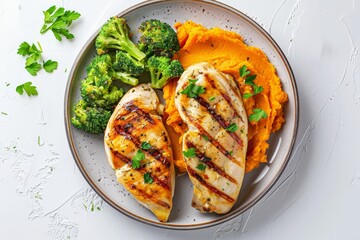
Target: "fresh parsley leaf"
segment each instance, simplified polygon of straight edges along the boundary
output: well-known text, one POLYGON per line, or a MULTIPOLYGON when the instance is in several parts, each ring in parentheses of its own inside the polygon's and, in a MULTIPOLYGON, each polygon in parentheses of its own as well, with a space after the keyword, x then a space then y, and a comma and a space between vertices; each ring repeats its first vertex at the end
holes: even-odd
POLYGON ((190 84, 182 91, 179 93, 184 94, 185 94, 190 98, 195 98, 199 95, 205 92, 205 88, 202 86, 195 85, 195 81, 196 83, 197 79, 189 79, 190 84))
POLYGON ((255 86, 255 83, 253 81, 256 79, 257 75, 252 75, 245 78, 245 84, 247 84, 251 86, 255 86))
POLYGON ((1 114, 6 116, 9 115, 5 112, 1 112, 1 114))
POLYGON ((262 117, 263 119, 267 118, 267 114, 264 110, 259 108, 255 108, 254 110, 253 108, 253 112, 249 117, 249 121, 254 122, 258 122, 262 117))
POLYGON ((26 42, 22 42, 24 43, 21 43, 18 49, 17 54, 24 56, 29 55, 30 45, 30 44, 26 42))
POLYGON ((38 43, 38 48, 34 43, 30 45, 30 44, 26 42, 22 42, 24 43, 21 43, 18 49, 18 54, 24 56, 28 56, 26 59, 25 68, 31 75, 36 76, 38 71, 42 68, 41 64, 37 62, 41 59, 42 49, 42 48, 39 42, 38 43))
POLYGON ((43 11, 44 17, 44 22, 42 27, 40 31, 43 34, 50 30, 52 31, 54 35, 57 40, 61 41, 63 36, 68 39, 74 39, 74 34, 70 33, 68 28, 72 23, 74 21, 80 18, 81 14, 75 11, 70 10, 66 10, 62 7, 58 8, 54 5, 45 11, 43 11))
POLYGON ((190 148, 186 151, 183 151, 183 155, 188 158, 191 158, 196 156, 196 149, 194 148, 190 148))
POLYGON ((16 87, 16 92, 17 92, 21 95, 23 95, 25 89, 25 93, 26 92, 28 96, 37 96, 38 94, 37 89, 36 91, 36 86, 34 86, 33 87, 32 82, 27 82, 25 83, 20 85, 16 87))
POLYGON ((247 99, 253 96, 255 94, 249 93, 244 93, 243 98, 247 99))
POLYGON ((25 68, 32 76, 36 76, 38 72, 39 71, 40 71, 42 67, 41 64, 40 64, 37 62, 33 62, 33 63, 25 67, 25 68))
POLYGON ((136 153, 132 159, 132 167, 133 169, 137 169, 140 168, 141 164, 140 163, 144 158, 145 160, 145 154, 139 149, 136 153))
POLYGON ((234 131, 238 130, 238 126, 234 123, 230 124, 226 129, 226 131, 231 132, 236 132, 234 131))
POLYGON ((240 77, 245 77, 250 74, 250 71, 247 70, 247 66, 245 65, 243 65, 240 69, 239 71, 240 75, 240 77))
POLYGON ((209 141, 209 139, 207 135, 202 134, 201 136, 207 141, 209 141))
POLYGON ((201 163, 199 163, 196 168, 200 170, 200 171, 204 171, 206 169, 206 165, 201 163))
POLYGON ((58 66, 58 62, 50 60, 49 60, 45 62, 44 61, 43 68, 44 68, 46 72, 51 73, 55 70, 56 70, 58 66))
POLYGON ((150 149, 151 147, 151 145, 147 142, 142 142, 140 146, 141 149, 146 150, 150 149))
POLYGON ((214 101, 216 99, 215 96, 213 96, 209 98, 209 101, 214 101))
POLYGON ((144 178, 144 182, 148 184, 151 184, 153 182, 153 178, 151 176, 150 172, 146 172, 143 176, 144 178))

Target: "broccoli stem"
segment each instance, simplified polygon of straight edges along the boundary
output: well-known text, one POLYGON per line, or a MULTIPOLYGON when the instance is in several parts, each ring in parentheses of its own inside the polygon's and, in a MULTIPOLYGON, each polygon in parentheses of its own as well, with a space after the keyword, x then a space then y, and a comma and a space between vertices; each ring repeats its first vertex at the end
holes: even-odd
POLYGON ((114 38, 118 39, 119 42, 117 43, 119 46, 113 48, 120 50, 122 50, 129 53, 131 55, 136 59, 139 61, 140 61, 146 57, 146 54, 139 50, 135 44, 127 37, 124 36, 127 36, 123 31, 121 27, 120 30, 123 35, 119 34, 118 33, 113 35, 114 38))
POLYGON ((114 72, 113 75, 114 78, 118 79, 127 84, 134 86, 138 85, 139 81, 137 78, 132 77, 128 74, 120 72, 114 72))

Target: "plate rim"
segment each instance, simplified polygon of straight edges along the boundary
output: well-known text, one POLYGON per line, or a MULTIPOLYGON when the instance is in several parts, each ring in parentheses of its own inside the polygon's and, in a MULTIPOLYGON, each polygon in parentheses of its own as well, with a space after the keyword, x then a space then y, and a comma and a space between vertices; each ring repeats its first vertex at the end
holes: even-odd
POLYGON ((232 12, 254 27, 255 27, 280 56, 289 76, 294 96, 294 117, 295 121, 291 141, 283 162, 279 170, 276 174, 265 186, 264 190, 255 197, 253 201, 245 205, 241 208, 223 215, 219 215, 220 217, 207 222, 182 225, 169 223, 164 223, 148 219, 135 214, 119 206, 114 202, 100 189, 96 185, 86 171, 77 153, 71 131, 71 107, 70 92, 74 83, 74 77, 79 65, 88 49, 92 47, 91 44, 95 39, 100 29, 99 27, 85 43, 78 54, 73 63, 66 84, 64 100, 64 120, 67 139, 71 152, 76 164, 84 178, 93 190, 108 204, 115 209, 133 220, 153 226, 166 229, 179 230, 188 230, 203 229, 224 223, 240 215, 249 209, 261 200, 272 188, 279 179, 283 172, 289 162, 290 157, 293 150, 298 131, 299 113, 299 99, 296 81, 293 71, 286 56, 276 42, 265 29, 249 16, 237 9, 224 3, 212 0, 147 0, 134 5, 118 13, 117 16, 122 16, 131 12, 138 8, 158 3, 167 2, 172 2, 176 3, 197 2, 207 4, 232 12))

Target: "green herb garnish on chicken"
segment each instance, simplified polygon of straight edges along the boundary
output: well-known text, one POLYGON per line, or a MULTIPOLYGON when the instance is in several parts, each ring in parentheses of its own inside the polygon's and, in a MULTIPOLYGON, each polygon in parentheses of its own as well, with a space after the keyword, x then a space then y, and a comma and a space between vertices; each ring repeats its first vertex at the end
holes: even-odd
POLYGON ((112 17, 104 24, 100 30, 98 37, 96 39, 95 44, 98 54, 103 54, 110 50, 120 50, 129 53, 133 57, 139 61, 140 61, 146 57, 145 53, 139 50, 136 45, 132 42, 130 38, 131 34, 130 33, 130 29, 124 18, 112 17))
POLYGON ((171 77, 180 77, 184 70, 181 64, 178 60, 172 60, 169 58, 162 56, 153 56, 148 59, 147 64, 148 67, 150 72, 151 82, 151 86, 158 89, 163 87, 171 77))
POLYGON ((155 19, 151 19, 145 21, 140 24, 139 30, 141 34, 138 45, 139 49, 145 53, 149 57, 154 55, 159 56, 164 56, 169 58, 173 57, 174 53, 180 50, 180 48, 176 32, 173 29, 170 25, 164 22, 155 19))
POLYGON ((74 115, 71 120, 72 124, 77 128, 81 129, 87 132, 95 134, 103 133, 105 129, 109 119, 111 116, 111 112, 100 107, 96 107, 90 106, 83 100, 79 100, 77 104, 73 108, 74 115))

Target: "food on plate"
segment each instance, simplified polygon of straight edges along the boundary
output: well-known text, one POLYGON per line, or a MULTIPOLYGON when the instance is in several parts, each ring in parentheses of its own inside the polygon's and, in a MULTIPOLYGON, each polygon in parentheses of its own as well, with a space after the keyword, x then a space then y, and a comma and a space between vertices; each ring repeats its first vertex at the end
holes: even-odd
POLYGON ((130 38, 131 36, 130 29, 126 21, 126 19, 117 17, 116 16, 109 19, 101 28, 95 42, 96 49, 98 54, 102 54, 111 51, 116 50, 120 50, 130 54, 134 58, 139 61, 140 61, 146 57, 145 53, 142 52, 133 42, 130 38))
POLYGON ((90 133, 97 134, 102 133, 106 127, 111 115, 111 112, 107 110, 100 107, 94 107, 90 106, 82 99, 77 102, 77 103, 73 108, 74 115, 71 120, 72 124, 76 127, 90 133))
MULTIPOLYGON (((94 108, 90 112, 97 112, 97 116, 104 114, 101 118, 101 123, 96 121, 97 118, 89 117, 82 125, 77 121, 73 120, 73 125, 78 128, 88 132, 97 134, 102 133, 105 129, 102 119, 109 118, 107 112, 99 109, 104 109, 112 112, 116 105, 124 94, 124 89, 117 87, 116 80, 119 80, 128 85, 135 86, 139 84, 139 79, 143 74, 147 74, 152 87, 160 89, 172 78, 180 76, 184 70, 178 60, 171 59, 172 57, 180 48, 176 33, 167 23, 152 19, 143 21, 139 28, 141 35, 137 45, 131 39, 131 32, 125 18, 116 17, 112 17, 102 26, 95 41, 95 45, 98 55, 95 56, 87 68, 87 76, 80 84, 82 100, 86 102, 84 109, 94 108), (96 131, 92 130, 91 125, 96 125, 96 131)), ((77 116, 77 112, 73 111, 74 119, 85 119, 81 116, 77 116)), ((83 105, 83 103, 78 103, 78 105, 83 105)))
POLYGON ((175 184, 175 179, 173 157, 170 140, 160 115, 159 114, 162 110, 159 100, 154 90, 147 84, 140 84, 127 92, 116 107, 108 123, 105 133, 105 149, 110 164, 114 170, 118 181, 143 205, 152 211, 161 222, 167 222, 172 206, 172 200, 175 184))
POLYGON ((144 21, 140 25, 139 30, 141 34, 138 45, 141 51, 143 51, 148 57, 153 55, 158 56, 164 56, 170 58, 174 57, 173 56, 180 48, 176 32, 174 30, 170 25, 166 23, 156 19, 152 19, 144 21))
POLYGON ((180 77, 184 70, 181 64, 178 60, 172 60, 166 57, 162 56, 153 56, 148 59, 147 65, 149 69, 151 81, 151 85, 153 88, 160 89, 165 85, 170 78, 179 77, 180 77))
POLYGON ((247 144, 248 123, 240 92, 233 78, 218 71, 210 63, 198 63, 187 68, 179 80, 176 89, 175 105, 183 121, 187 124, 188 128, 183 137, 182 147, 188 174, 194 186, 194 195, 191 205, 202 212, 215 212, 221 214, 227 213, 235 203, 239 194, 245 171, 245 163, 247 144))
MULTIPOLYGON (((283 90, 275 69, 261 49, 251 46, 246 45, 243 38, 237 33, 217 28, 208 29, 199 24, 189 21, 175 24, 181 49, 175 56, 181 63, 185 69, 194 64, 202 62, 208 62, 221 72, 228 74, 234 77, 242 95, 245 109, 249 118, 248 147, 246 161, 246 173, 257 167, 261 163, 267 161, 266 151, 269 145, 267 142, 271 134, 279 130, 285 121, 283 111, 283 107, 287 100, 287 95, 283 90)), ((176 109, 174 99, 176 81, 170 81, 164 88, 164 97, 166 102, 165 113, 168 117, 165 122, 172 127, 177 133, 180 140, 187 129, 176 109)), ((184 168, 180 159, 174 159, 180 170, 184 168)), ((174 148, 181 147, 178 142, 173 141, 174 148)))

